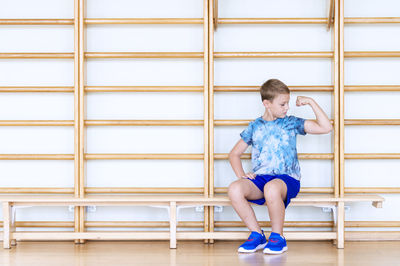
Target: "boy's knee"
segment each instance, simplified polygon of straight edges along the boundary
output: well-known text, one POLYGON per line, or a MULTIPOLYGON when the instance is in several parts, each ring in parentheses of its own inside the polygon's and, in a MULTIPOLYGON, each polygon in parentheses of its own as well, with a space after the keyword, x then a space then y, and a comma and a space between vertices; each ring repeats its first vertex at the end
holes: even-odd
POLYGON ((243 190, 240 182, 238 181, 234 181, 236 182, 231 183, 228 188, 228 195, 230 198, 239 197, 237 196, 242 197, 243 195, 243 190))
POLYGON ((279 185, 272 183, 267 183, 264 188, 264 192, 265 198, 267 202, 278 200, 282 200, 282 193, 281 188, 279 185))

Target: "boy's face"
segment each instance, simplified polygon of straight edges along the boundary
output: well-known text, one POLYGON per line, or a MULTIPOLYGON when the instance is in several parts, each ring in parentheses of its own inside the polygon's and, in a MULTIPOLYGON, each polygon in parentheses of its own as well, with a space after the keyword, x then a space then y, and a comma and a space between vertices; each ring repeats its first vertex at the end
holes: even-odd
POLYGON ((269 109, 274 118, 281 118, 285 117, 289 109, 289 106, 290 94, 278 94, 272 101, 266 100, 263 101, 264 106, 269 109))

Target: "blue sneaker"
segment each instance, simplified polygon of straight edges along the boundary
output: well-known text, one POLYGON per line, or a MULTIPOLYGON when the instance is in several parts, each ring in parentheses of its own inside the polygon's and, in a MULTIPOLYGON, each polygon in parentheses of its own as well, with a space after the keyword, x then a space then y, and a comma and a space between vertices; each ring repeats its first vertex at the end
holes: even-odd
POLYGON ((268 240, 268 243, 264 249, 263 253, 268 254, 280 254, 288 250, 285 238, 281 236, 281 235, 277 233, 271 232, 271 234, 268 240))
POLYGON ((266 238, 263 231, 262 230, 262 234, 252 231, 247 241, 241 245, 238 249, 238 252, 251 253, 264 248, 266 244, 266 238))

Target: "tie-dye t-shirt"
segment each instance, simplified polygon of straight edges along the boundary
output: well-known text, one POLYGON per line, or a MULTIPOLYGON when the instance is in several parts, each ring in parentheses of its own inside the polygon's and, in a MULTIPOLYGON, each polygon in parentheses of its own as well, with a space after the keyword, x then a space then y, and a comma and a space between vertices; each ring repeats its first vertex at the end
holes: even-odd
POLYGON ((301 178, 299 162, 298 161, 296 145, 296 138, 297 134, 305 135, 304 126, 305 119, 300 118, 293 116, 286 116, 283 118, 278 118, 272 121, 267 121, 260 117, 249 123, 248 127, 240 134, 241 138, 249 145, 252 145, 252 159, 253 172, 258 175, 271 175, 286 174, 298 180, 301 178))

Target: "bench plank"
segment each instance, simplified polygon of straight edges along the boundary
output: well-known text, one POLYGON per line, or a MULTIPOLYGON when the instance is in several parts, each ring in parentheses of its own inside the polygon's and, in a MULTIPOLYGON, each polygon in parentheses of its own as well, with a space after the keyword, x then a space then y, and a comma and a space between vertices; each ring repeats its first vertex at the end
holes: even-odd
MULTIPOLYGON (((205 205, 209 206, 222 205, 230 205, 230 201, 228 197, 223 195, 210 197, 199 195, 113 195, 89 195, 84 198, 77 198, 72 195, 44 195, 34 196, 28 195, 16 196, 9 195, 5 196, 0 196, 0 201, 5 202, 11 202, 15 205, 29 204, 36 205, 46 205, 53 204, 62 206, 71 205, 79 206, 102 205, 121 205, 138 203, 139 205, 146 204, 168 205, 172 202, 175 202, 180 205, 205 205)), ((343 197, 335 197, 331 195, 301 195, 291 200, 292 205, 327 203, 348 202, 372 202, 375 207, 382 207, 382 203, 385 199, 378 195, 346 195, 343 197)))
MULTIPOLYGON (((16 239, 40 240, 47 239, 55 240, 84 239, 106 240, 126 239, 170 239, 170 248, 176 248, 177 239, 237 239, 238 236, 248 235, 247 231, 234 233, 226 232, 177 232, 177 206, 227 206, 231 205, 229 198, 225 195, 219 195, 210 197, 201 195, 147 195, 88 195, 83 198, 78 198, 71 195, 1 195, 0 200, 3 204, 3 214, 4 218, 3 229, 4 248, 10 248, 11 240, 16 239), (153 232, 149 234, 148 232, 63 232, 59 233, 47 232, 11 232, 11 206, 71 206, 90 206, 94 205, 105 206, 134 206, 138 205, 145 206, 169 206, 170 216, 170 232, 153 232)), ((300 195, 292 200, 292 205, 297 206, 337 206, 336 218, 337 218, 336 232, 284 232, 288 239, 333 239, 337 241, 337 248, 344 248, 344 204, 347 202, 372 202, 373 206, 381 208, 384 198, 378 195, 347 195, 343 197, 335 197, 332 195, 325 194, 321 195, 300 195)))

